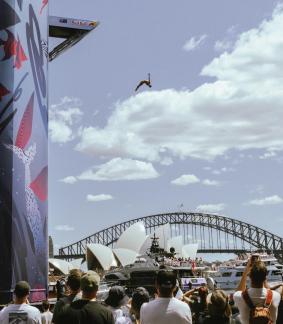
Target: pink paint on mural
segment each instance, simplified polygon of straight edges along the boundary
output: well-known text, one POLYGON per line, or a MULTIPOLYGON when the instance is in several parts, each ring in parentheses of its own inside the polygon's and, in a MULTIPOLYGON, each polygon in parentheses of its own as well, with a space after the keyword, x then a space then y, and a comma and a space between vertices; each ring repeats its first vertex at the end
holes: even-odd
POLYGON ((40 14, 42 14, 42 12, 45 7, 48 3, 48 0, 43 0, 42 2, 42 6, 40 10, 40 14))
POLYGON ((15 64, 14 66, 18 69, 20 69, 22 66, 22 62, 26 61, 27 59, 27 58, 24 51, 19 39, 19 36, 18 39, 16 43, 15 56, 15 64))
POLYGON ((0 83, 0 102, 4 96, 10 93, 10 91, 4 86, 0 83))
POLYGON ((30 187, 38 198, 42 201, 46 201, 48 193, 47 187, 48 181, 48 170, 47 166, 43 168, 40 173, 36 178, 30 185, 30 187))
POLYGON ((32 129, 33 108, 34 104, 34 93, 33 93, 30 98, 20 124, 19 130, 17 136, 15 145, 20 148, 24 149, 28 142, 30 138, 32 129))
POLYGON ((17 69, 21 68, 23 62, 27 60, 27 56, 26 56, 20 41, 19 38, 16 40, 13 33, 7 29, 6 30, 7 36, 7 40, 1 39, 0 40, 0 47, 2 44, 4 51, 4 57, 2 58, 2 62, 9 59, 13 56, 15 56, 15 65, 14 65, 17 69))

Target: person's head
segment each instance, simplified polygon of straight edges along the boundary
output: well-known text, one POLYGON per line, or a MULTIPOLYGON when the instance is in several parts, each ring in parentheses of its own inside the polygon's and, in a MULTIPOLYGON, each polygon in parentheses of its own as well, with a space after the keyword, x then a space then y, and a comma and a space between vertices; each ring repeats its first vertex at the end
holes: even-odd
POLYGON ((172 270, 159 270, 157 274, 156 281, 156 286, 158 293, 159 297, 172 297, 174 289, 176 285, 177 275, 175 274, 177 273, 172 270))
POLYGON ((263 285, 266 279, 267 274, 267 270, 265 265, 262 261, 258 261, 253 263, 250 271, 249 276, 251 280, 251 285, 256 288, 260 288, 264 286, 263 285))
POLYGON ((123 287, 119 286, 114 286, 109 289, 108 297, 105 299, 105 303, 110 306, 116 308, 118 308, 126 305, 129 299, 125 292, 125 290, 123 287))
POLYGON ((24 303, 27 299, 29 295, 30 291, 30 287, 28 283, 29 282, 23 281, 19 281, 16 285, 14 290, 14 294, 16 299, 16 301, 24 303))
POLYGON ((231 315, 231 309, 229 303, 228 296, 221 290, 216 290, 207 295, 207 307, 209 315, 213 317, 222 317, 229 318, 231 315))
POLYGON ((206 299, 208 294, 208 290, 206 286, 202 286, 198 288, 198 294, 202 303, 206 303, 206 299))
POLYGON ((42 308, 44 312, 48 311, 50 306, 49 302, 47 301, 49 300, 45 300, 43 301, 42 302, 42 308))
POLYGON ((72 269, 74 270, 70 270, 69 273, 66 284, 68 287, 71 293, 75 293, 79 291, 80 290, 81 274, 81 270, 77 269, 72 269))
POLYGON ((88 299, 92 299, 96 297, 96 293, 97 293, 100 282, 100 278, 98 274, 96 272, 89 270, 81 277, 80 283, 80 287, 82 291, 83 297, 83 298, 88 299))
POLYGON ((131 311, 135 316, 138 321, 140 318, 140 310, 143 303, 149 302, 149 295, 148 291, 145 288, 141 287, 137 287, 132 296, 131 307, 131 311))

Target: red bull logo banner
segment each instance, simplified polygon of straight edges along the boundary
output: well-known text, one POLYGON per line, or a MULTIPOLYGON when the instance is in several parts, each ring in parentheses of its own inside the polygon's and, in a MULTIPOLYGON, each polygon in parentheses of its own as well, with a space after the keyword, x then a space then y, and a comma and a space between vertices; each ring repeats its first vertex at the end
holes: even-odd
POLYGON ((47 84, 48 40, 48 0, 35 1, 31 0, 0 0, 0 267, 1 271, 0 282, 0 304, 10 301, 15 283, 20 280, 28 281, 32 290, 30 297, 31 301, 46 299, 47 289, 48 261, 47 210, 48 191, 47 187, 48 159, 47 155, 48 139, 47 84))

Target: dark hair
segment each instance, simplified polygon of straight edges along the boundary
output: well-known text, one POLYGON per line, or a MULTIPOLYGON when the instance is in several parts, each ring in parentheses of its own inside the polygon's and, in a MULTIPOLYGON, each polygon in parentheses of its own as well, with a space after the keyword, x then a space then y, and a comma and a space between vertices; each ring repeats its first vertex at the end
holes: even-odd
POLYGON ((132 296, 131 307, 132 311, 135 315, 136 319, 139 319, 140 317, 140 310, 143 303, 149 302, 149 294, 147 290, 143 287, 137 287, 132 296))
POLYGON ((30 286, 29 286, 28 282, 24 281, 19 281, 16 285, 14 290, 14 294, 17 296, 15 297, 22 298, 26 296, 29 295, 30 290, 30 286))
POLYGON ((66 282, 67 286, 71 288, 71 290, 76 291, 80 289, 80 285, 81 277, 82 273, 81 270, 77 269, 73 269, 69 271, 69 275, 66 282))
POLYGON ((50 305, 48 300, 44 300, 43 302, 42 300, 42 308, 45 312, 46 311, 49 309, 50 305))
POLYGON ((165 297, 170 295, 173 291, 176 285, 177 277, 176 272, 175 272, 172 270, 163 270, 163 269, 158 271, 156 279, 156 285, 157 285, 161 295, 165 296, 165 297))
POLYGON ((265 265, 262 261, 258 261, 253 264, 249 275, 251 280, 255 285, 259 285, 263 284, 266 279, 267 273, 267 269, 265 265))

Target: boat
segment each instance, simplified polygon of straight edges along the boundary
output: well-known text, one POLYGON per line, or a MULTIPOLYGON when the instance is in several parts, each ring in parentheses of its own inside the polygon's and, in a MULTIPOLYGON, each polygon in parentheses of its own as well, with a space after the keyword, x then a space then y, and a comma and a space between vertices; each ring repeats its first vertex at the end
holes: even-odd
POLYGON ((152 242, 150 249, 146 254, 138 256, 135 262, 124 267, 117 268, 111 271, 107 271, 103 279, 109 284, 116 284, 121 285, 127 288, 127 292, 130 296, 135 288, 142 286, 148 290, 152 296, 156 291, 155 284, 155 279, 157 274, 160 269, 171 269, 176 271, 179 284, 182 291, 186 291, 192 288, 196 288, 206 284, 206 279, 202 276, 202 272, 207 268, 203 266, 198 266, 192 263, 174 258, 174 250, 168 253, 159 247, 158 239, 155 235, 151 238, 152 242))
MULTIPOLYGON (((230 262, 229 264, 225 264, 219 267, 217 273, 214 273, 214 280, 217 287, 218 288, 226 290, 232 290, 236 289, 240 281, 247 264, 248 260, 250 256, 249 256, 243 260, 237 260, 234 262, 230 262)), ((283 265, 279 264, 277 259, 273 255, 263 254, 259 254, 260 260, 265 263, 268 272, 267 275, 267 279, 268 283, 272 286, 277 284, 282 283, 282 271, 283 265)), ((247 286, 250 282, 249 276, 247 279, 247 286)))
MULTIPOLYGON (((164 250, 159 247, 158 239, 154 235, 150 250, 147 254, 138 256, 135 262, 131 264, 111 270, 106 272, 103 279, 109 284, 112 285, 117 284, 126 287, 127 291, 127 294, 131 295, 135 288, 142 286, 148 290, 151 295, 153 295, 155 291, 155 281, 156 275, 160 268, 164 255, 164 250)), ((171 268, 166 266, 165 266, 165 268, 171 268)))

